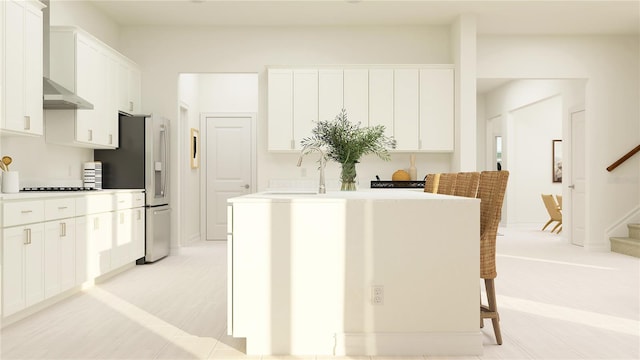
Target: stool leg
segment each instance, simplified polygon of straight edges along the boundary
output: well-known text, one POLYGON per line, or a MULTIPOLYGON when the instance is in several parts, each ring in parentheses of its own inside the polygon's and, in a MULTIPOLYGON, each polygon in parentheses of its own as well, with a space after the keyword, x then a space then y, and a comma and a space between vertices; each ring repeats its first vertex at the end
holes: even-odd
POLYGON ((488 306, 491 312, 495 313, 495 315, 492 319, 492 323, 497 343, 500 345, 502 344, 502 340, 500 327, 499 322, 499 315, 497 309, 497 305, 495 291, 494 279, 485 279, 485 285, 487 294, 488 302, 488 306))

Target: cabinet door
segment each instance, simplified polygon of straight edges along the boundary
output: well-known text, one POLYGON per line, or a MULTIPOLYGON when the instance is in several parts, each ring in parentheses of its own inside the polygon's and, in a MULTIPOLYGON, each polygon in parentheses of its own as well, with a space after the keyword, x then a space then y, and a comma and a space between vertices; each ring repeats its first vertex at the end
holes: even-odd
POLYGON ((294 70, 293 75, 294 82, 293 107, 293 129, 294 149, 301 149, 300 141, 304 138, 311 136, 311 131, 318 119, 318 74, 317 70, 294 70))
POLYGON ((136 260, 141 258, 145 256, 145 224, 144 207, 138 207, 133 210, 133 242, 134 246, 133 251, 133 259, 136 260))
POLYGON ((24 249, 27 245, 27 234, 24 227, 15 227, 3 229, 2 264, 2 307, 3 316, 10 315, 25 308, 25 286, 24 281, 25 277, 24 260, 24 249))
POLYGON ((420 69, 420 134, 421 150, 450 152, 454 150, 454 73, 453 69, 420 69))
POLYGON ((105 84, 105 110, 104 115, 106 142, 106 146, 116 148, 119 144, 118 133, 118 78, 119 62, 115 55, 116 54, 107 54, 105 57, 105 65, 107 73, 105 84))
POLYGON ((340 113, 343 107, 343 69, 331 70, 318 70, 318 119, 323 121, 332 120, 340 113))
POLYGON ((128 103, 129 112, 136 114, 141 112, 141 73, 140 69, 135 66, 130 66, 128 74, 129 74, 128 88, 129 100, 128 99, 129 105, 128 103))
POLYGON ((88 228, 87 237, 87 261, 88 275, 89 279, 93 278, 108 272, 111 268, 111 254, 113 234, 112 223, 112 212, 91 215, 87 216, 87 224, 88 228))
POLYGON ((87 242, 89 230, 86 215, 75 219, 75 272, 75 284, 80 285, 87 281, 91 273, 91 269, 89 265, 89 253, 88 255, 89 248, 87 242))
POLYGON ((98 112, 100 106, 96 104, 96 92, 95 88, 96 82, 96 73, 99 69, 97 62, 97 50, 89 42, 78 34, 76 48, 76 93, 94 105, 94 110, 89 110, 75 111, 76 119, 76 140, 80 142, 91 143, 96 143, 96 131, 95 124, 98 121, 93 120, 98 112))
POLYGON ((394 97, 395 101, 394 112, 394 136, 397 142, 397 150, 415 151, 419 149, 419 74, 417 69, 395 69, 394 88, 394 97))
POLYGON ((268 100, 268 149, 273 151, 290 150, 294 149, 293 138, 293 74, 292 70, 275 69, 268 69, 268 100))
POLYGON ((25 35, 24 39, 25 43, 25 88, 24 113, 25 129, 29 134, 39 135, 43 135, 43 83, 42 79, 43 73, 43 32, 42 11, 38 8, 27 6, 25 8, 25 35))
POLYGON ((344 69, 344 107, 346 110, 348 120, 354 124, 359 123, 363 126, 367 126, 369 117, 368 110, 369 101, 368 94, 368 69, 344 69))
POLYGON ((374 126, 381 125, 385 126, 385 134, 388 136, 393 136, 394 112, 394 73, 392 69, 370 69, 369 74, 369 126, 374 126))
POLYGON ((61 221, 61 235, 59 239, 60 257, 60 291, 63 292, 73 287, 76 283, 76 218, 69 218, 61 221))
POLYGON ((60 239, 62 238, 63 228, 62 222, 58 221, 50 221, 45 223, 44 254, 44 284, 45 298, 51 297, 60 293, 60 239))
POLYGON ((127 64, 124 59, 120 59, 118 63, 117 76, 117 93, 118 110, 129 113, 131 113, 129 101, 129 68, 127 64))
POLYGON ((25 60, 24 57, 24 23, 23 8, 22 4, 16 1, 11 0, 5 2, 4 26, 5 42, 5 58, 4 84, 4 109, 3 128, 16 131, 25 131, 27 126, 24 116, 24 96, 25 92, 24 73, 25 60))
POLYGON ((43 300, 44 296, 44 224, 40 223, 26 226, 28 239, 28 243, 25 247, 24 259, 25 269, 25 306, 30 306, 43 300))
POLYGON ((114 218, 113 219, 116 230, 116 233, 113 239, 113 244, 111 260, 111 268, 114 269, 133 261, 133 209, 125 209, 113 213, 114 218))

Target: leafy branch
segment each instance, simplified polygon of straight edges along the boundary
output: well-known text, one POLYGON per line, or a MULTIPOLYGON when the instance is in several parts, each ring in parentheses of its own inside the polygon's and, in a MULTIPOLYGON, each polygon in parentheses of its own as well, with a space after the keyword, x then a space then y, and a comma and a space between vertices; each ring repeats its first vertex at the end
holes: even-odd
POLYGON ((390 160, 389 148, 394 149, 396 145, 395 139, 384 135, 385 126, 381 125, 361 128, 359 123, 355 124, 348 121, 346 110, 342 109, 341 113, 337 115, 333 121, 325 120, 317 122, 317 126, 312 130, 312 136, 303 139, 300 144, 304 147, 323 147, 327 149, 326 155, 335 161, 343 164, 348 163, 356 163, 363 155, 370 154, 374 154, 386 161, 390 160))

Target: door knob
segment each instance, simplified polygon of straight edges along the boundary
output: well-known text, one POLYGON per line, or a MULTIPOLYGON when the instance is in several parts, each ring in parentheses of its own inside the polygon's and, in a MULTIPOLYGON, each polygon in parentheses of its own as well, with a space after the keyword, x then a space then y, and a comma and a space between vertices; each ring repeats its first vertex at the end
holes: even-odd
POLYGON ((250 185, 248 184, 244 184, 246 185, 242 186, 243 188, 248 189, 250 188, 250 185))

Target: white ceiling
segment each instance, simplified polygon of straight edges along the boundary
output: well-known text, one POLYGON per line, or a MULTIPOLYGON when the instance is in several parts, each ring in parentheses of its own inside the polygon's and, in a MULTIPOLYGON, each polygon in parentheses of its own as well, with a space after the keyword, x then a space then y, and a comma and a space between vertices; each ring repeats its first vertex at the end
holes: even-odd
POLYGON ((88 0, 121 25, 194 26, 310 26, 345 25, 356 26, 379 25, 446 25, 452 23, 456 17, 463 13, 476 14, 478 32, 482 34, 640 34, 640 0, 570 1, 520 1, 454 1, 414 0, 410 1, 350 0, 249 1, 243 0, 228 1, 212 0, 88 0))

